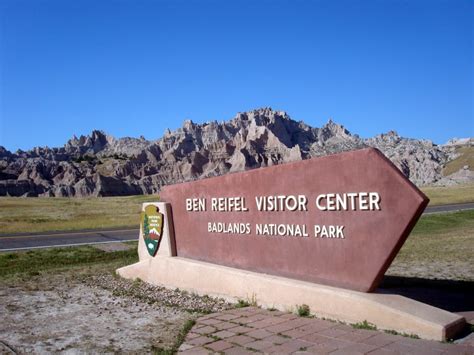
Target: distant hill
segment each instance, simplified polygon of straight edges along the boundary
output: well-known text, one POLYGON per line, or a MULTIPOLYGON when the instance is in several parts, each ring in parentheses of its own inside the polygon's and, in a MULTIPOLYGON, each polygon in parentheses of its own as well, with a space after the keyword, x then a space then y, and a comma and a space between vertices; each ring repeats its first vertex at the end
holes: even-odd
POLYGON ((445 145, 435 145, 431 141, 403 138, 393 131, 367 139, 352 134, 341 125, 331 121, 320 128, 311 127, 303 122, 294 121, 284 112, 263 108, 252 111, 237 114, 235 118, 222 123, 212 122, 201 124, 185 121, 183 127, 173 132, 168 130, 163 137, 155 141, 149 141, 142 138, 115 138, 100 131, 93 131, 89 136, 73 137, 61 148, 38 147, 31 150, 12 153, 0 146, 0 196, 108 196, 157 193, 164 185, 305 159, 371 146, 379 149, 409 178, 417 185, 445 185, 474 181, 474 139, 453 139, 445 145))

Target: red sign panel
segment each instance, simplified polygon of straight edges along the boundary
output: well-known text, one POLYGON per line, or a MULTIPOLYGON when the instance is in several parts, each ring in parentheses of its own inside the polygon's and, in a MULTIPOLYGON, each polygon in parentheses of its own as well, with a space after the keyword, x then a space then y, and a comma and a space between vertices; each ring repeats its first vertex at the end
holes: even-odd
POLYGON ((179 256, 247 270, 368 292, 375 289, 428 203, 427 197, 421 192, 377 149, 369 148, 356 151, 264 168, 165 187, 160 195, 162 201, 171 203, 173 215, 177 252, 179 256))

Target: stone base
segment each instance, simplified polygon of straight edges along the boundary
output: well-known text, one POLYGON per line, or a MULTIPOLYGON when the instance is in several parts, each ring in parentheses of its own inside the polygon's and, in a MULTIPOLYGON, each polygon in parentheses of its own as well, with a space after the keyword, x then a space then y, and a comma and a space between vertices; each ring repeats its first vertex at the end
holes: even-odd
POLYGON ((465 324, 465 319, 457 315, 399 295, 364 293, 263 274, 172 256, 158 255, 154 258, 146 258, 135 264, 118 269, 117 273, 123 277, 131 279, 139 278, 148 283, 174 288, 178 288, 201 294, 223 297, 229 300, 243 299, 257 302, 259 306, 276 308, 283 311, 294 311, 297 305, 307 304, 314 315, 352 323, 361 322, 365 320, 376 325, 380 329, 394 330, 402 333, 415 334, 422 338, 442 341, 453 337, 465 324))

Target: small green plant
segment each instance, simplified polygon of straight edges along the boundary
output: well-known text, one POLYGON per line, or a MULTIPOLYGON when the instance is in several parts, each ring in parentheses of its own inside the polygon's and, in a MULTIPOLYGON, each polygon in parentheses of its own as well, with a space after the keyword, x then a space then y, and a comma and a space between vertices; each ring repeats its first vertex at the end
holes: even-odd
POLYGON ((141 279, 137 278, 135 278, 132 283, 131 285, 131 289, 130 290, 134 293, 139 292, 140 289, 143 283, 143 281, 141 279))
POLYGON ((351 324, 352 327, 356 329, 377 330, 377 326, 371 323, 367 322, 367 320, 365 320, 362 322, 351 324))
POLYGON ((192 328, 196 323, 197 322, 193 319, 190 319, 186 321, 182 329, 177 338, 173 348, 174 352, 176 352, 179 347, 184 341, 186 337, 186 336, 192 328))
POLYGON ((151 353, 155 355, 172 355, 174 354, 173 350, 169 349, 164 349, 158 346, 152 345, 150 351, 151 349, 151 353))
POLYGON ((246 300, 242 299, 238 299, 237 303, 235 306, 235 308, 242 308, 251 306, 254 307, 258 307, 256 295, 254 294, 252 294, 251 298, 247 298, 246 300))
POLYGON ((399 335, 404 337, 408 337, 414 339, 420 339, 418 335, 414 334, 406 333, 401 333, 397 331, 393 330, 384 330, 385 333, 393 335, 399 335))
POLYGON ((252 294, 251 299, 250 297, 249 302, 250 306, 255 307, 259 306, 258 305, 257 300, 257 298, 255 294, 252 294))
POLYGON ((304 304, 297 306, 297 315, 301 317, 308 317, 310 314, 310 307, 308 305, 304 304))
POLYGON ((247 301, 242 299, 238 299, 237 304, 236 303, 235 308, 240 308, 249 307, 250 305, 251 304, 247 301))

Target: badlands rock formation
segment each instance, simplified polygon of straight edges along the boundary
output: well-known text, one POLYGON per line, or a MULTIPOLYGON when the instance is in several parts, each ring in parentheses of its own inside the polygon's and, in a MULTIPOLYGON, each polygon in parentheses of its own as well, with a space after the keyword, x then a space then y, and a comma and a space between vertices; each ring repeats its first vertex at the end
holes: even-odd
MULTIPOLYGON (((285 112, 264 108, 244 113, 240 113, 230 121, 220 123, 212 122, 201 124, 185 121, 183 127, 173 132, 168 130, 163 137, 155 141, 148 141, 143 138, 125 138, 117 139, 100 131, 94 131, 88 136, 74 137, 61 148, 38 147, 29 151, 12 153, 0 146, 0 196, 108 196, 157 193, 163 185, 202 178, 305 159, 371 146, 379 149, 399 167, 401 171, 417 185, 443 183, 443 167, 457 156, 458 144, 473 146, 472 140, 454 141, 444 146, 438 146, 429 141, 403 138, 393 131, 366 140, 353 135, 341 125, 330 121, 321 128, 314 128, 302 122, 293 121, 285 112)), ((472 167, 468 167, 462 176, 472 174, 472 167)), ((457 183, 455 177, 445 183, 457 183)))

